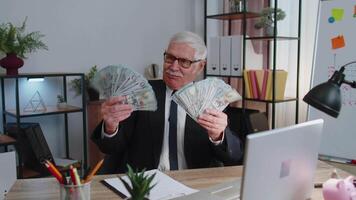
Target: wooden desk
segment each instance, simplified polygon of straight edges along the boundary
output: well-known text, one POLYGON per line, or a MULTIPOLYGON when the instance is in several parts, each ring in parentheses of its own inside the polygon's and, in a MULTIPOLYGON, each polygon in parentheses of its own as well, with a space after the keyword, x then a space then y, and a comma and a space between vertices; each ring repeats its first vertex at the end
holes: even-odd
MULTIPOLYGON (((242 167, 237 166, 235 167, 209 168, 203 169, 188 170, 171 172, 167 172, 168 175, 192 188, 200 189, 204 188, 227 181, 233 180, 234 178, 242 176, 242 167)), ((39 179, 27 179, 17 180, 15 184, 8 194, 6 199, 37 199, 35 200, 44 199, 59 199, 59 186, 54 178, 41 178, 39 179)), ((120 199, 117 195, 101 183, 99 182, 105 178, 114 177, 117 175, 99 175, 94 178, 91 187, 91 199, 120 199)), ((334 168, 326 163, 319 162, 315 178, 315 182, 325 182, 329 177, 334 168)), ((314 189, 312 200, 322 200, 321 189, 314 189)), ((345 177, 349 174, 340 170, 340 176, 345 177)))

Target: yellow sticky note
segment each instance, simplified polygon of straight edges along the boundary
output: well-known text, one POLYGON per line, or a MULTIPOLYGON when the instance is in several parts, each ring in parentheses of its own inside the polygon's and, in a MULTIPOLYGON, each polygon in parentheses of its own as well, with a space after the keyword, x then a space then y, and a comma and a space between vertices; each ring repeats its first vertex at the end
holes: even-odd
POLYGON ((332 9, 332 15, 335 19, 335 21, 341 21, 343 19, 344 13, 344 9, 340 8, 336 8, 332 9))

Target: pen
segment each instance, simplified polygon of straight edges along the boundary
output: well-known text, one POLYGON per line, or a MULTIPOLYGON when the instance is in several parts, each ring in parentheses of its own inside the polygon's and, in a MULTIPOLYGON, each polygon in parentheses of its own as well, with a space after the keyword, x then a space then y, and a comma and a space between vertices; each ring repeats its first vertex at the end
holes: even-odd
POLYGON ((335 157, 331 156, 319 155, 319 159, 328 161, 340 163, 345 164, 356 164, 356 160, 344 158, 335 157))
POLYGON ((93 177, 95 175, 102 165, 104 161, 104 159, 101 160, 97 163, 93 169, 88 175, 86 178, 85 176, 84 183, 91 181, 91 180, 93 177))

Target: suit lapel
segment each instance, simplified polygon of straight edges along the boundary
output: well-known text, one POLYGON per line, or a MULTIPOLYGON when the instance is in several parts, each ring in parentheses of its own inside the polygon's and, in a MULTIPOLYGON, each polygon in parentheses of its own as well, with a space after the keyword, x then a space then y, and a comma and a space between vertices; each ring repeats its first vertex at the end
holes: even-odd
POLYGON ((150 82, 156 95, 158 107, 157 111, 153 112, 150 113, 149 122, 149 128, 151 129, 147 130, 147 131, 151 132, 152 136, 152 145, 154 161, 154 166, 157 167, 159 163, 160 156, 162 147, 164 132, 164 128, 165 106, 165 97, 166 87, 163 81, 152 81, 154 82, 150 82))

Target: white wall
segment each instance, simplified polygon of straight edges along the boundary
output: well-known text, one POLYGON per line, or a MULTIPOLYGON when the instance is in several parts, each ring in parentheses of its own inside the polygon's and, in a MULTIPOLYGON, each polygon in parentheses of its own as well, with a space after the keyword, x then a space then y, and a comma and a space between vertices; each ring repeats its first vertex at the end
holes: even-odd
MULTIPOLYGON (((39 31, 45 35, 44 42, 49 46, 49 51, 40 51, 30 55, 19 73, 62 72, 87 72, 91 66, 96 65, 103 67, 110 64, 126 64, 142 74, 145 67, 152 63, 162 64, 163 52, 171 35, 179 31, 186 30, 195 32, 203 36, 204 5, 202 0, 152 0, 148 1, 130 0, 104 0, 100 1, 90 0, 63 0, 59 1, 51 0, 33 0, 29 1, 17 0, 1 0, 0 7, 0 23, 9 22, 20 25, 27 15, 27 31, 39 31)), ((40 121, 47 125, 42 125, 51 149, 56 156, 64 155, 63 134, 61 126, 61 117, 42 117, 40 121), (59 119, 60 125, 56 125, 59 119)), ((79 115, 74 115, 70 122, 71 127, 71 136, 72 158, 81 159, 81 119, 79 115)), ((52 90, 48 88, 40 91, 46 103, 51 104, 55 103, 55 97, 60 89, 52 90)), ((21 104, 26 103, 32 94, 36 91, 35 87, 21 86, 21 104)), ((46 81, 41 86, 49 87, 57 80, 46 81)), ((80 98, 75 98, 70 101, 76 104, 80 104, 80 98)), ((10 102, 16 100, 10 95, 6 101, 10 102)), ((8 90, 14 92, 12 85, 8 90)), ((25 80, 20 84, 28 84, 25 80)), ((39 120, 36 117, 33 121, 39 120)))

